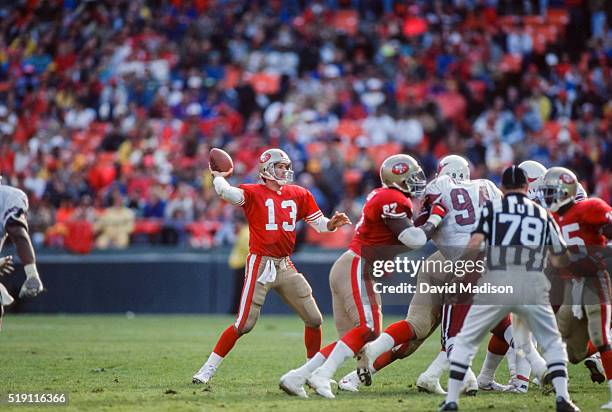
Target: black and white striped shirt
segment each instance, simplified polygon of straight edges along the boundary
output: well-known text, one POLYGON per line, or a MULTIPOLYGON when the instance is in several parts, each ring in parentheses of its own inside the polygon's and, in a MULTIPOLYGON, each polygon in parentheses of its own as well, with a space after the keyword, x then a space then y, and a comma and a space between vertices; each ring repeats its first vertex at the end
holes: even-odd
POLYGON ((482 209, 478 225, 473 233, 479 233, 484 235, 487 248, 488 266, 490 270, 505 270, 509 266, 518 267, 530 271, 541 271, 545 264, 548 251, 557 254, 564 253, 566 246, 556 222, 546 210, 520 193, 510 193, 502 198, 487 202, 482 209))

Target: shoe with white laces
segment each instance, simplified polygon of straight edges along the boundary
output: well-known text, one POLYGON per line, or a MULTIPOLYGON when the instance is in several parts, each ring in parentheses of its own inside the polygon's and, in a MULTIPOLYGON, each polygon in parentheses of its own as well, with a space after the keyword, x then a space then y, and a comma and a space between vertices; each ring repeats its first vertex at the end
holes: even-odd
POLYGON ((207 363, 202 366, 202 367, 192 378, 192 383, 197 384, 208 384, 216 372, 217 368, 214 366, 207 363))
POLYGON ((279 386, 283 391, 292 396, 297 396, 303 398, 309 398, 303 386, 306 382, 306 377, 300 374, 296 370, 292 370, 284 374, 280 379, 279 386))
POLYGON ((336 398, 331 389, 331 379, 325 377, 317 373, 319 370, 315 370, 307 379, 307 384, 319 395, 326 398, 332 399, 336 398))
POLYGON ((584 362, 585 367, 589 370, 592 382, 600 384, 606 381, 605 373, 599 355, 595 354, 587 358, 584 362))
POLYGON ((446 391, 442 387, 437 377, 429 375, 425 373, 421 373, 416 382, 416 385, 419 392, 424 392, 433 394, 446 395, 446 391))
POLYGON ((351 392, 358 392, 359 390, 360 381, 356 371, 352 371, 341 379, 338 383, 338 386, 340 390, 351 392))

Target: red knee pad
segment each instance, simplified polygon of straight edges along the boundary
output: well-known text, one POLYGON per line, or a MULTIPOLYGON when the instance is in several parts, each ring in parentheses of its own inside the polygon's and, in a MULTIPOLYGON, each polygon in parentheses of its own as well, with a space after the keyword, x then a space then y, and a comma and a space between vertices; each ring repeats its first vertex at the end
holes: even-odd
POLYGON ((503 340, 505 340, 505 338, 504 334, 507 328, 511 326, 511 319, 510 315, 508 315, 503 319, 498 324, 491 332, 492 333, 496 336, 503 340))
POLYGON ((488 347, 488 351, 494 354, 504 356, 510 347, 505 340, 501 338, 496 335, 492 335, 489 341, 488 347))

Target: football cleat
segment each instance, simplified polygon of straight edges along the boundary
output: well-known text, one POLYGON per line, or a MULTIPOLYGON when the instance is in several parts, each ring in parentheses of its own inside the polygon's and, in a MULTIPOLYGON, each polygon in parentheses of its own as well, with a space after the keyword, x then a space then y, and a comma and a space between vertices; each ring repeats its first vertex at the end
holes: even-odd
POLYGON ((316 369, 311 376, 307 378, 307 384, 319 395, 326 398, 331 399, 336 398, 332 391, 331 386, 332 381, 325 377, 318 374, 316 369))
POLYGON ((499 383, 494 380, 488 381, 480 380, 479 378, 478 383, 478 389, 483 391, 498 392, 509 392, 512 387, 512 385, 504 385, 499 383))
POLYGON ((291 370, 282 376, 279 383, 279 388, 288 394, 292 396, 297 396, 303 398, 309 398, 303 386, 306 382, 306 378, 298 373, 296 370, 291 370))
POLYGON ((359 390, 360 381, 356 371, 352 371, 341 379, 338 383, 338 386, 340 390, 351 392, 358 392, 359 390))
POLYGON ((446 391, 442 387, 437 377, 428 375, 425 373, 421 373, 416 382, 416 385, 419 392, 424 392, 432 394, 446 395, 446 391))
POLYGON ((519 394, 527 393, 529 387, 528 382, 518 378, 514 377, 509 380, 509 385, 506 386, 506 388, 505 392, 512 393, 521 393, 519 394))
POLYGON ((589 357, 584 361, 584 365, 586 366, 589 371, 592 382, 600 384, 606 381, 605 373, 600 359, 598 355, 594 355, 589 357))
POLYGON ((470 367, 467 372, 465 377, 463 386, 462 391, 466 396, 476 396, 478 389, 478 384, 475 374, 470 367))
POLYGON ((572 401, 564 399, 564 398, 560 396, 556 398, 556 412, 580 412, 580 410, 572 401))
POLYGON ((448 402, 444 401, 440 406, 439 410, 440 412, 445 411, 459 411, 458 406, 456 402, 448 402))
POLYGON ((366 345, 362 351, 357 355, 357 367, 356 372, 360 382, 366 386, 371 386, 372 382, 372 366, 368 355, 368 351, 369 345, 366 345))
POLYGON ((208 384, 216 372, 216 367, 208 364, 204 364, 200 370, 192 377, 192 384, 208 384))

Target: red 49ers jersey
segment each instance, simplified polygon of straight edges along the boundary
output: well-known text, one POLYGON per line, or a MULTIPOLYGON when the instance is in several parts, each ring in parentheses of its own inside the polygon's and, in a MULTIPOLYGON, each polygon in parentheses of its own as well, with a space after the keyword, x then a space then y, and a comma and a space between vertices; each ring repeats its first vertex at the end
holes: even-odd
POLYGON ((576 245, 599 246, 606 246, 607 238, 598 231, 602 226, 612 222, 612 207, 602 200, 598 198, 588 198, 576 203, 567 211, 562 216, 557 213, 552 213, 561 230, 564 239, 569 246, 576 245))
POLYGON ((296 236, 296 222, 300 220, 313 221, 319 218, 322 214, 312 194, 305 188, 295 185, 285 185, 278 191, 274 191, 262 184, 243 184, 239 186, 244 192, 245 201, 243 206, 245 215, 249 224, 249 248, 251 254, 281 258, 292 254, 295 246, 296 236))
POLYGON ((394 233, 387 227, 383 219, 384 217, 393 218, 399 218, 406 217, 411 220, 413 213, 413 208, 411 200, 398 190, 390 188, 378 188, 369 193, 363 207, 361 217, 355 228, 355 233, 349 245, 349 249, 361 256, 361 248, 365 246, 373 246, 396 245, 401 244, 394 233))

